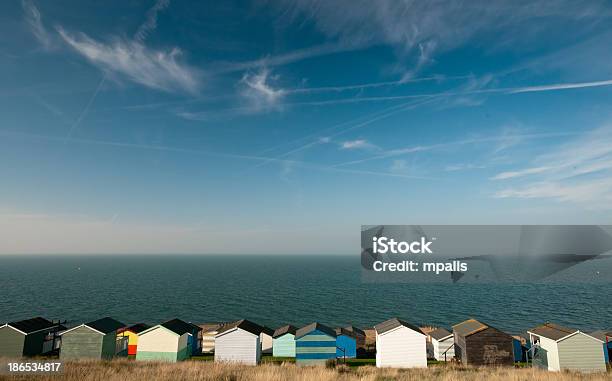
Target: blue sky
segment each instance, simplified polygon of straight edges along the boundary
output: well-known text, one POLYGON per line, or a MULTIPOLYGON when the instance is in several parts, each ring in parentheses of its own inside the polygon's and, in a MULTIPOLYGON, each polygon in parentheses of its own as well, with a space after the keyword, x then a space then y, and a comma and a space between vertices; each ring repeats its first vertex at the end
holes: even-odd
POLYGON ((129 1, 112 2, 23 0, 0 3, 0 179, 0 253, 357 253, 360 224, 402 224, 609 223, 612 206, 612 123, 609 104, 612 98, 612 6, 605 1, 526 1, 468 2, 271 0, 247 2, 129 1))

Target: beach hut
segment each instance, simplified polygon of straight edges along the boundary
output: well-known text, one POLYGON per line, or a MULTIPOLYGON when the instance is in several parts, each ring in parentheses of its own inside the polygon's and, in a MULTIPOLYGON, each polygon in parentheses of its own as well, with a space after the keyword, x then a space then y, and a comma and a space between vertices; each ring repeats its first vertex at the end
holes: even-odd
POLYGON ((290 325, 286 325, 275 330, 273 334, 273 357, 289 357, 294 358, 296 355, 296 350, 295 339, 296 327, 290 325))
POLYGON ((262 326, 262 331, 260 334, 260 339, 262 354, 271 354, 273 350, 273 340, 274 330, 264 326, 262 326))
POLYGON ((428 334, 431 344, 433 358, 439 361, 451 361, 454 357, 454 337, 452 333, 447 330, 443 328, 437 328, 432 331, 428 334))
POLYGON ((61 337, 62 341, 61 345, 60 356, 60 360, 79 359, 109 359, 114 357, 121 352, 127 340, 117 340, 117 331, 124 327, 124 324, 110 317, 106 317, 101 319, 80 325, 62 332, 61 337))
POLYGON ((363 331, 365 334, 365 343, 366 353, 370 354, 375 353, 376 349, 376 332, 374 328, 372 327, 367 327, 369 328, 364 328, 363 331))
POLYGON ((527 362, 530 351, 531 345, 529 337, 526 333, 520 333, 522 334, 512 335, 513 339, 514 359, 515 362, 527 362))
POLYGON ((552 371, 570 370, 584 372, 605 372, 606 370, 603 347, 603 341, 591 336, 576 329, 568 328, 552 323, 545 323, 528 331, 534 351, 533 364, 538 367, 552 371))
POLYGON ((512 336, 493 327, 473 319, 470 319, 453 326, 455 358, 460 361, 465 365, 514 365, 514 353, 513 340, 512 336))
POLYGON ((299 365, 310 365, 325 364, 327 360, 332 360, 336 358, 336 335, 335 330, 319 323, 314 322, 297 330, 295 335, 296 353, 296 363, 299 365))
POLYGON ((336 353, 336 357, 340 359, 349 358, 357 358, 357 338, 355 333, 344 328, 336 328, 336 347, 337 345, 336 353))
POLYGON ((354 326, 350 325, 345 327, 344 328, 344 329, 354 334, 356 339, 357 353, 358 357, 366 351, 366 332, 354 326))
POLYGON ((426 335, 416 326, 396 318, 375 325, 376 337, 376 367, 383 367, 410 368, 415 367, 427 367, 426 342, 426 335))
MULTIPOLYGON (((188 345, 190 349, 190 356, 197 355, 202 352, 202 345, 203 337, 202 328, 195 324, 188 323, 191 327, 190 333, 188 339, 188 345)), ((174 319, 166 323, 172 325, 175 320, 177 324, 181 324, 185 322, 178 319, 174 319)))
POLYGON ((35 317, 35 318, 7 323, 0 327, 0 357, 5 357, 12 358, 34 356, 48 353, 58 348, 59 345, 58 332, 66 328, 60 324, 50 321, 41 317, 35 317))
POLYGON ((135 359, 145 361, 149 360, 175 362, 187 359, 191 356, 192 350, 190 343, 190 337, 194 335, 194 325, 178 319, 175 319, 159 324, 138 333, 138 348, 135 359))
POLYGON ((137 351, 138 337, 138 333, 139 333, 151 327, 146 324, 142 323, 138 323, 128 327, 123 328, 118 330, 118 339, 125 337, 127 338, 127 354, 132 356, 136 355, 137 351))
POLYGON ((250 321, 244 319, 225 326, 215 337, 215 347, 214 362, 226 362, 239 363, 247 365, 257 365, 261 359, 261 346, 260 335, 264 328, 250 321))
POLYGON ((604 342, 604 356, 606 363, 612 362, 612 330, 608 331, 604 330, 599 330, 590 333, 590 335, 604 342))

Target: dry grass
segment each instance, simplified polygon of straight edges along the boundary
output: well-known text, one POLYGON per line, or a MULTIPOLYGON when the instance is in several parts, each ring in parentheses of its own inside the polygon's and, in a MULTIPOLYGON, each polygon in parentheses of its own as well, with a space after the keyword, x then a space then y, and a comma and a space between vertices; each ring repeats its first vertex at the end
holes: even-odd
POLYGON ((255 381, 285 381, 289 380, 302 381, 385 381, 389 380, 418 381, 440 380, 455 381, 469 380, 560 381, 587 380, 612 380, 612 373, 589 375, 573 373, 553 373, 530 369, 500 368, 468 368, 448 366, 431 367, 427 369, 411 369, 407 370, 389 369, 379 369, 369 366, 352 369, 344 367, 331 368, 319 367, 298 367, 293 364, 273 365, 261 365, 256 367, 222 364, 198 361, 188 361, 176 364, 139 362, 127 360, 115 360, 110 362, 94 361, 66 362, 63 375, 0 376, 0 380, 26 380, 55 381, 59 380, 76 381, 119 381, 142 380, 159 381, 166 380, 179 381, 183 380, 230 381, 250 380, 255 381))

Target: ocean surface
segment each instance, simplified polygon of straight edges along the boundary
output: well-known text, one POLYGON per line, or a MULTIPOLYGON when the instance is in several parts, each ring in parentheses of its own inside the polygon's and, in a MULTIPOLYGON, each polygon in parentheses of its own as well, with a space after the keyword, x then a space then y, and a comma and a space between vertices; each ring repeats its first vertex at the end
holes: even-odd
POLYGON ((170 255, 160 256, 114 255, 105 256, 0 256, 0 322, 39 316, 67 320, 69 325, 85 322, 106 316, 111 316, 125 323, 147 322, 156 323, 176 317, 196 323, 233 320, 247 318, 272 328, 289 323, 300 325, 318 321, 334 326, 350 324, 366 327, 396 316, 416 324, 428 324, 448 327, 471 316, 512 333, 517 333, 545 321, 550 321, 589 331, 612 327, 612 283, 572 284, 547 283, 523 284, 510 283, 494 284, 401 284, 362 283, 359 256, 202 256, 170 255))

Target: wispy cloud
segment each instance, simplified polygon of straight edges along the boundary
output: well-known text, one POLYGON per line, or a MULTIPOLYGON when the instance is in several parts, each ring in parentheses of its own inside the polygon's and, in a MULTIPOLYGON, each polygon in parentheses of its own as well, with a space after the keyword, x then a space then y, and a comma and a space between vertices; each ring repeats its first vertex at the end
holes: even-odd
POLYGON ((134 82, 150 88, 170 92, 186 92, 194 94, 198 92, 200 83, 198 71, 184 63, 180 62, 181 50, 175 47, 167 51, 152 50, 137 41, 129 41, 116 38, 111 43, 104 43, 97 41, 82 33, 73 34, 58 26, 58 32, 65 42, 94 65, 106 72, 119 74, 134 82))
POLYGON ((340 143, 340 148, 344 150, 352 150, 365 149, 369 150, 377 148, 376 146, 364 139, 356 139, 358 140, 354 140, 344 141, 340 143))
POLYGON ((505 46, 510 46, 509 42, 530 36, 536 31, 541 35, 545 33, 552 34, 560 29, 564 22, 577 20, 584 24, 585 19, 600 19, 606 17, 606 3, 602 1, 591 2, 588 6, 568 0, 556 0, 552 6, 549 1, 541 0, 519 3, 509 0, 492 2, 488 1, 473 1, 467 6, 462 2, 432 1, 406 1, 384 0, 377 1, 359 0, 341 0, 337 1, 317 0, 277 0, 269 3, 279 9, 280 16, 300 24, 310 20, 320 32, 329 38, 350 46, 368 46, 382 44, 394 46, 400 55, 413 54, 413 68, 417 70, 433 60, 435 54, 453 49, 469 42, 476 34, 497 33, 497 39, 504 41, 505 46))
POLYGON ((537 156, 533 161, 532 165, 510 171, 502 172, 494 176, 491 180, 508 183, 505 188, 496 192, 494 196, 500 198, 547 198, 562 201, 588 202, 594 205, 607 205, 612 208, 612 141, 612 128, 607 126, 589 132, 581 139, 557 146, 537 156))
POLYGON ((514 178, 521 177, 529 175, 542 173, 550 170, 550 167, 534 167, 530 168, 524 169, 523 170, 503 172, 496 175, 491 179, 495 180, 502 180, 514 178))
POLYGON ((612 208, 612 179, 607 178, 603 179, 599 178, 586 181, 564 183, 556 182, 534 182, 520 188, 505 189, 495 193, 494 197, 498 198, 547 199, 551 199, 563 202, 585 203, 590 204, 594 207, 612 208))
POLYGON ((542 139, 576 135, 576 133, 561 132, 559 133, 544 133, 522 134, 511 135, 505 134, 494 136, 486 136, 470 138, 459 140, 428 145, 417 145, 387 150, 381 149, 382 153, 367 158, 359 159, 341 163, 334 165, 337 167, 342 167, 359 164, 366 162, 416 153, 444 149, 457 146, 483 144, 498 143, 510 140, 513 141, 523 141, 537 139, 542 139))
POLYGON ((278 88, 274 88, 272 83, 278 80, 278 75, 271 75, 269 70, 264 68, 255 74, 249 73, 244 74, 239 83, 241 87, 241 94, 248 100, 249 104, 253 107, 253 111, 258 111, 278 108, 280 101, 285 94, 285 90, 278 88))
POLYGON ((25 20, 29 27, 31 32, 45 50, 49 50, 53 48, 53 40, 52 35, 48 32, 43 23, 41 13, 33 2, 29 0, 22 0, 22 7, 24 11, 25 15, 25 20))

